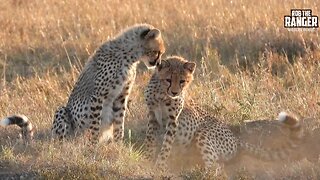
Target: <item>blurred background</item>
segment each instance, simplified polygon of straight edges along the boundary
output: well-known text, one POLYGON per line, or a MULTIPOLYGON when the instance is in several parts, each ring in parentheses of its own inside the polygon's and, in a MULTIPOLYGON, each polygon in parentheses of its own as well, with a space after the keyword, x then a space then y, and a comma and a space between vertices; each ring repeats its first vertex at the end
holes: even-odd
MULTIPOLYGON (((0 21, 0 71, 5 79, 10 80, 18 75, 27 76, 39 72, 45 72, 53 69, 70 68, 70 64, 84 63, 90 54, 102 43, 115 35, 124 28, 137 23, 149 23, 162 30, 167 47, 167 55, 177 54, 198 62, 207 64, 215 68, 216 64, 225 65, 229 68, 241 67, 247 69, 259 63, 270 67, 277 61, 287 61, 291 63, 299 60, 304 63, 312 63, 319 60, 319 30, 291 32, 284 28, 284 16, 291 14, 291 9, 300 8, 311 8, 314 16, 320 14, 319 6, 320 1, 316 0, 295 1, 289 0, 282 1, 270 0, 261 1, 239 0, 224 1, 220 0, 207 0, 193 1, 181 0, 177 1, 145 0, 124 1, 118 0, 41 1, 35 0, 12 0, 1 2, 0 21)), ((202 69, 210 71, 212 69, 202 69)))

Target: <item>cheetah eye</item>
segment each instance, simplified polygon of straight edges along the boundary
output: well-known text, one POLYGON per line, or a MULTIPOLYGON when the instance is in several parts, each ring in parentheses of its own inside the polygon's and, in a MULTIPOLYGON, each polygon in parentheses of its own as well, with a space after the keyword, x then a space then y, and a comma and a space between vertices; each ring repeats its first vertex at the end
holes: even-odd
POLYGON ((185 80, 180 80, 180 84, 182 84, 186 82, 185 80))
POLYGON ((159 52, 160 51, 149 51, 148 54, 150 56, 157 56, 159 52))
POLYGON ((171 79, 167 79, 165 80, 169 83, 171 83, 171 79))

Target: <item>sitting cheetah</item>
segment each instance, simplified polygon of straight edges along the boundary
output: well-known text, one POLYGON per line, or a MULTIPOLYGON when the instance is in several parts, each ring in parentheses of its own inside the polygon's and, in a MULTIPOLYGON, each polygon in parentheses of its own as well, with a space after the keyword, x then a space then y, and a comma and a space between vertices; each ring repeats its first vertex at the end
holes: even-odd
MULTIPOLYGON (((166 167, 166 163, 171 151, 173 142, 179 145, 188 146, 195 141, 197 148, 201 155, 206 169, 209 170, 214 164, 219 166, 218 162, 223 162, 233 158, 243 149, 257 156, 265 159, 272 158, 276 156, 282 156, 281 151, 277 152, 257 147, 243 142, 235 136, 227 125, 214 118, 210 113, 191 101, 185 101, 186 89, 193 79, 193 75, 195 68, 195 64, 180 57, 174 56, 161 61, 161 65, 158 65, 145 91, 145 98, 149 111, 148 115, 149 119, 145 142, 147 158, 151 159, 155 158, 156 150, 156 134, 159 133, 160 129, 166 127, 160 152, 156 160, 156 167, 164 170, 166 167)), ((283 112, 279 114, 279 119, 282 125, 289 127, 292 131, 292 137, 299 138, 301 134, 299 121, 283 112)))
MULTIPOLYGON (((89 59, 82 71, 70 95, 66 106, 58 108, 55 114, 52 129, 52 136, 61 140, 65 138, 69 135, 75 135, 89 128, 91 142, 95 143, 106 138, 111 135, 115 142, 122 141, 124 134, 124 121, 128 97, 135 79, 137 65, 139 61, 144 62, 147 67, 153 67, 161 62, 161 56, 165 50, 164 43, 160 31, 152 26, 147 24, 140 24, 131 27, 125 30, 113 39, 106 42, 99 47, 89 59), (104 133, 100 137, 100 132, 104 133)), ((5 124, 12 124, 13 122, 5 124)))

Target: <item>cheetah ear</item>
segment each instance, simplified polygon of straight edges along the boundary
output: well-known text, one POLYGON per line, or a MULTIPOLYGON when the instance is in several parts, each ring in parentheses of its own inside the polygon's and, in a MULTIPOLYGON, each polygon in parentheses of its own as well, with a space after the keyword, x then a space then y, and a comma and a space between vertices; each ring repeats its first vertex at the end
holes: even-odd
POLYGON ((144 39, 156 39, 160 37, 161 35, 161 34, 160 30, 159 30, 155 28, 156 29, 152 29, 148 31, 144 37, 144 39))
POLYGON ((193 62, 186 62, 183 66, 183 67, 192 73, 195 71, 196 64, 193 62))
POLYGON ((162 63, 157 65, 157 70, 160 71, 165 68, 168 67, 169 67, 169 63, 167 61, 163 60, 160 62, 162 63))
POLYGON ((144 39, 146 35, 150 32, 150 29, 146 29, 148 30, 144 30, 140 35, 141 39, 144 39))

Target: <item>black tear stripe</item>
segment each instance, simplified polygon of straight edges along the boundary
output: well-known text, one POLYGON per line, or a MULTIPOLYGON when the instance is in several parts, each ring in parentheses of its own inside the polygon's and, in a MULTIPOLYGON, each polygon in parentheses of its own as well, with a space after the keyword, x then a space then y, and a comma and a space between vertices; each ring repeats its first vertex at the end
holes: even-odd
POLYGON ((167 87, 167 91, 169 94, 169 90, 172 84, 172 73, 170 77, 171 79, 168 89, 167 87))
POLYGON ((160 51, 158 51, 157 54, 157 56, 155 60, 155 61, 157 65, 157 60, 159 60, 161 52, 160 54, 160 51))

